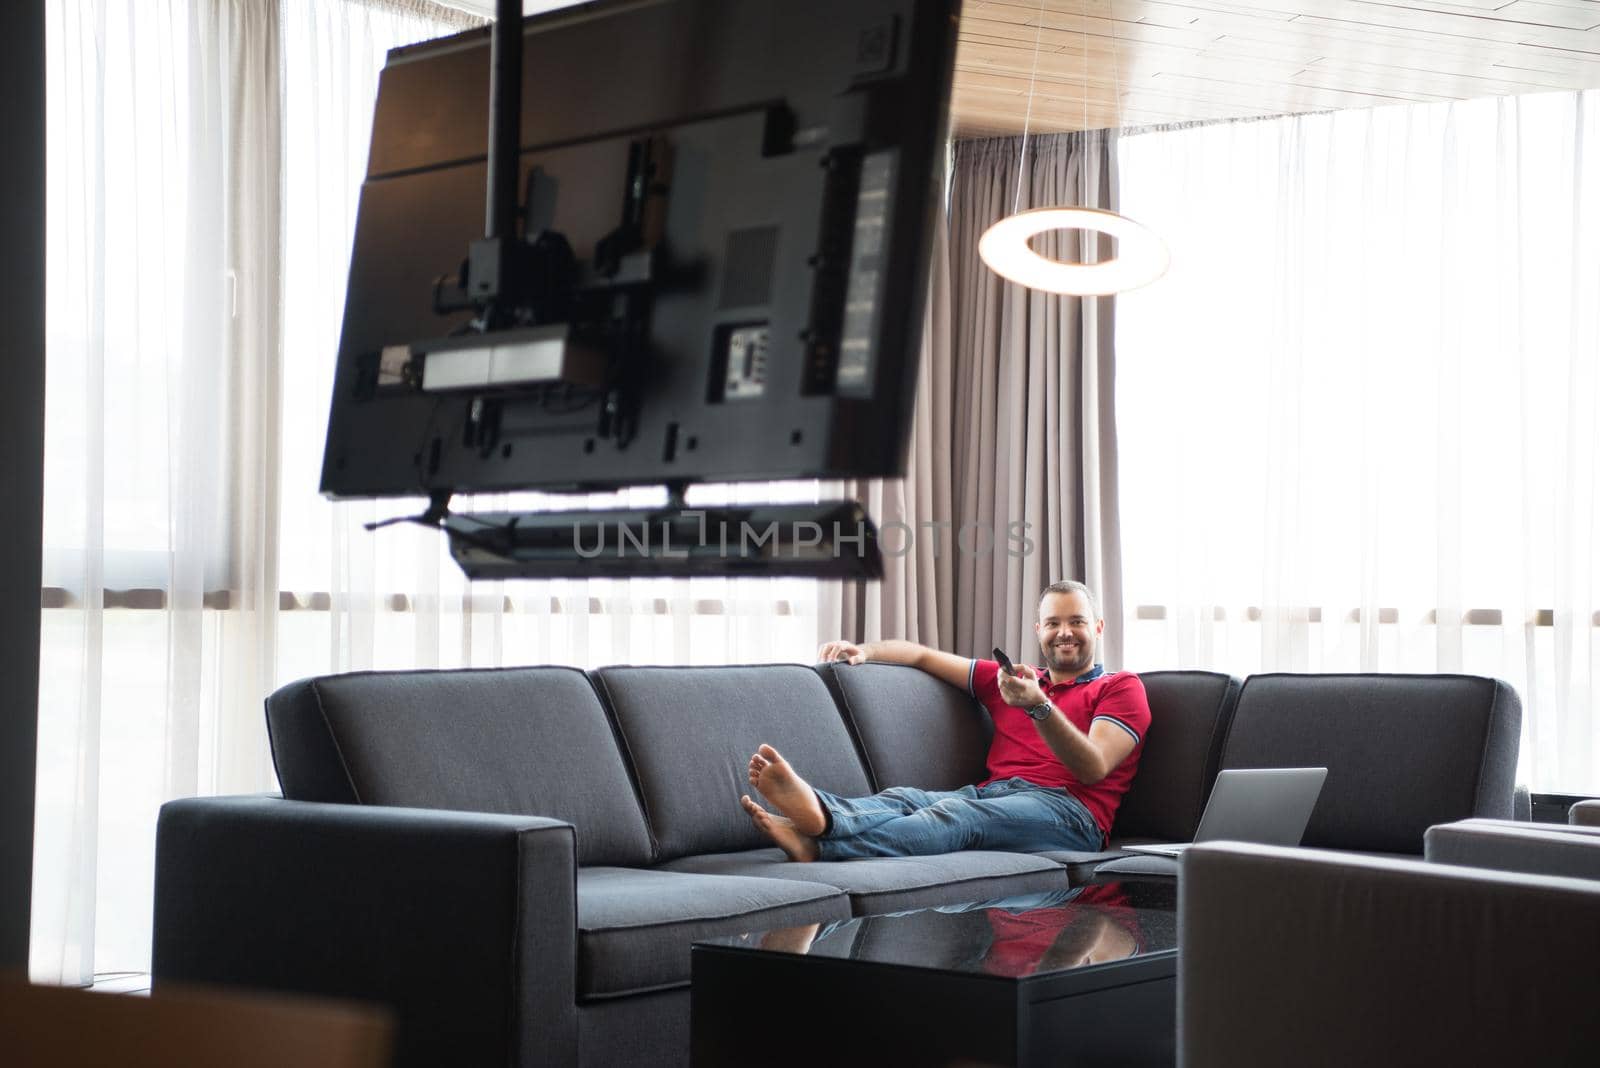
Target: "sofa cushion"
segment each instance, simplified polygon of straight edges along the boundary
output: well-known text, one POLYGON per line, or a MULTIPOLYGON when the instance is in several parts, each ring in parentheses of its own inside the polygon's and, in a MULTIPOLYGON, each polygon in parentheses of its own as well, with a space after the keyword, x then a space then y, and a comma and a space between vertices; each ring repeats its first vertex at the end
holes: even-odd
POLYGON ((612 710, 625 753, 637 776, 648 821, 661 861, 692 854, 753 848, 766 842, 737 803, 739 795, 752 792, 748 780, 749 757, 762 742, 775 746, 813 786, 852 797, 872 792, 852 738, 823 682, 809 666, 793 665, 721 667, 609 667, 595 673, 596 682, 612 710))
POLYGON ((836 889, 821 884, 757 878, 730 878, 629 868, 597 867, 579 869, 577 876, 578 969, 576 986, 580 999, 612 997, 687 984, 690 976, 690 946, 697 939, 842 919, 850 915, 848 900, 836 889))
POLYGON ((1075 885, 1086 883, 1104 863, 1134 855, 1125 852, 1123 846, 1135 844, 1153 844, 1158 840, 1138 836, 1114 839, 1104 851, 1051 850, 1038 852, 1034 855, 1050 860, 1062 866, 1066 871, 1070 882, 1075 885))
POLYGON ((1053 861, 1037 855, 976 850, 920 857, 873 858, 803 863, 791 863, 775 847, 742 852, 684 857, 661 866, 664 871, 746 876, 827 885, 848 893, 854 915, 878 914, 1061 889, 1067 886, 1066 872, 1053 861))
POLYGON ((1245 682, 1223 746, 1221 768, 1325 766, 1330 770, 1302 842, 1304 846, 1421 855, 1427 827, 1473 816, 1507 817, 1511 814, 1521 707, 1516 693, 1506 683, 1487 678, 1449 675, 1274 674, 1250 676, 1245 682))
POLYGON ((816 668, 839 702, 857 736, 875 791, 903 785, 935 790, 955 789, 987 779, 986 758, 994 727, 986 710, 966 691, 951 686, 916 668, 890 664, 829 665, 816 668))
POLYGON ((274 760, 284 795, 288 799, 548 816, 575 824, 579 863, 645 864, 652 859, 647 828, 605 711, 585 674, 562 666, 508 669, 355 673, 304 680, 285 686, 267 698, 266 709, 274 760))
POLYGON ((1115 815, 1112 838, 1146 838, 1153 841, 1180 842, 1192 840, 1216 775, 1222 744, 1242 684, 1232 676, 1202 671, 1159 671, 1141 673, 1152 716, 1137 772, 1115 815))

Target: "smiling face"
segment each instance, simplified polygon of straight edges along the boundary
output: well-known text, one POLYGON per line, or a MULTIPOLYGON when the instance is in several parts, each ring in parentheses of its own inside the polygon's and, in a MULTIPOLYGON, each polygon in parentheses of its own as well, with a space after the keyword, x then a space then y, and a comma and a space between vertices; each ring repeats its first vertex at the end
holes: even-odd
POLYGON ((1039 603, 1039 620, 1034 627, 1048 668, 1053 677, 1076 677, 1090 670, 1096 661, 1098 641, 1104 625, 1103 620, 1097 619, 1088 598, 1080 592, 1046 594, 1039 603))

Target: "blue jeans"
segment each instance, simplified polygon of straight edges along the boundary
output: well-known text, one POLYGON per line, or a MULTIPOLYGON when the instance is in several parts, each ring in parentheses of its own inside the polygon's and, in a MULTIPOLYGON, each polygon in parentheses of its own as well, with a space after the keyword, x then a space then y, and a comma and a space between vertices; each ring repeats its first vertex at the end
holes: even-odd
POLYGON ((1018 777, 980 787, 966 786, 958 790, 937 792, 899 786, 867 798, 842 798, 818 789, 815 793, 831 819, 827 830, 817 840, 820 861, 869 857, 930 855, 972 849, 987 849, 1024 852, 1056 849, 1090 851, 1100 850, 1103 835, 1085 805, 1064 789, 1038 786, 1018 777))

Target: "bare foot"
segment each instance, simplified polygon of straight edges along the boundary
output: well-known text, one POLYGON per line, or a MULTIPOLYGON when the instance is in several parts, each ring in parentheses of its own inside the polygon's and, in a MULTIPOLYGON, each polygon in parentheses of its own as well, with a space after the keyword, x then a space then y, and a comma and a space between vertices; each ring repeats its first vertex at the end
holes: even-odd
POLYGON ((739 803, 750 816, 755 827, 767 836, 784 851, 791 861, 806 862, 817 860, 819 851, 814 838, 799 832, 792 821, 769 813, 758 805, 747 795, 742 795, 739 803))
POLYGON ((796 927, 775 929, 762 933, 759 945, 764 949, 801 954, 806 954, 820 929, 819 922, 796 927))
POLYGON ((826 818, 819 800, 811 787, 797 774, 789 763, 770 745, 762 744, 750 759, 748 781, 782 816, 788 819, 801 834, 815 837, 822 834, 826 827, 826 818))

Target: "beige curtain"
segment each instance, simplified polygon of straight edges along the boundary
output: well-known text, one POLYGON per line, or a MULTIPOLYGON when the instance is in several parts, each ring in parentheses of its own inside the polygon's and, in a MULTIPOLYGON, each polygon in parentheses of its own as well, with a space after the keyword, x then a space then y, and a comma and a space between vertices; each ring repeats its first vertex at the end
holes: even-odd
MULTIPOLYGON (((1085 581, 1099 596, 1106 627, 1101 653, 1108 667, 1120 665, 1122 635, 1113 378, 1113 298, 1069 298, 1033 291, 1001 280, 977 258, 977 241, 993 222, 1015 210, 1064 204, 1116 209, 1115 134, 1107 130, 1030 138, 1025 146, 1016 137, 956 144, 950 215, 951 319, 957 362, 950 447, 954 528, 994 532, 995 551, 986 554, 957 545, 954 650, 974 656, 996 645, 1033 657, 1038 646, 1032 631, 1038 590, 1051 582, 1069 578, 1085 581)), ((1109 255, 1110 250, 1080 235, 1059 234, 1045 238, 1039 249, 1047 255, 1088 262, 1109 255)))
MULTIPOLYGON (((977 258, 977 241, 990 224, 1015 210, 1054 205, 1083 205, 1115 209, 1115 134, 1091 133, 961 142, 955 146, 947 226, 938 234, 907 476, 903 480, 846 484, 843 495, 861 500, 884 533, 886 572, 881 584, 824 584, 819 638, 903 637, 966 655, 986 655, 995 644, 1032 658, 1038 646, 1032 632, 1037 594, 1043 586, 1066 577, 1082 580, 1098 593, 1107 624, 1101 654, 1108 667, 1120 665, 1122 635, 1113 378, 1113 298, 1080 300, 1036 292, 1001 280, 977 258), (909 529, 911 549, 897 557, 909 529)), ((1040 250, 1059 259, 1109 258, 1110 247, 1076 235, 1045 236, 1040 250)))

